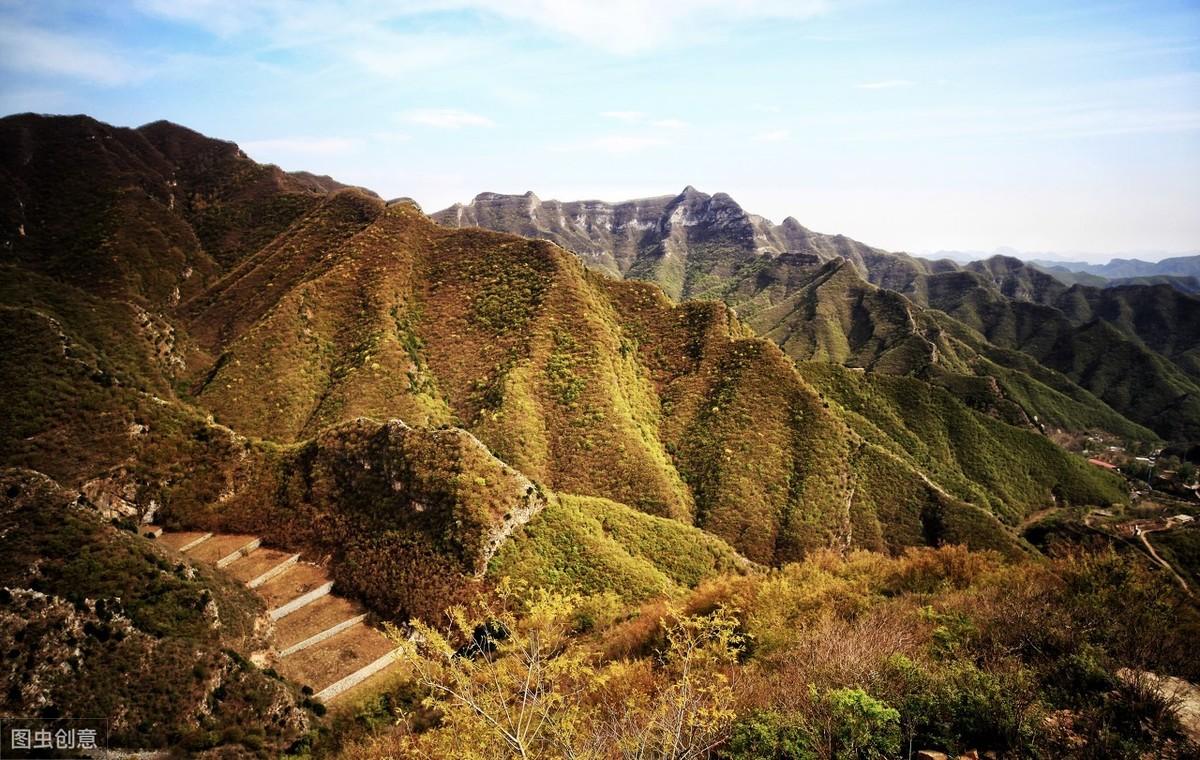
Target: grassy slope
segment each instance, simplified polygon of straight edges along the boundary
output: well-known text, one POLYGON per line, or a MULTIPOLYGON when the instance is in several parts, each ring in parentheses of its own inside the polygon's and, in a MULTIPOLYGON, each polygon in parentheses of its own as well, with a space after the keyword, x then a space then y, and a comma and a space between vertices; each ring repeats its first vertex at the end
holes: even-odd
MULTIPOLYGON (((1083 321, 1075 323, 1060 309, 1035 303, 1007 299, 985 285, 975 273, 959 272, 931 276, 927 279, 928 303, 978 332, 997 348, 1021 351, 1082 388, 1136 424, 1152 429, 1158 436, 1170 440, 1193 440, 1200 436, 1200 384, 1182 368, 1188 366, 1190 353, 1185 348, 1160 344, 1175 353, 1182 364, 1178 365, 1148 347, 1120 314, 1120 308, 1107 315, 1109 320, 1094 318, 1091 304, 1083 302, 1076 308, 1067 308, 1083 321)), ((1194 331, 1195 315, 1188 313, 1173 317, 1185 333, 1194 331)), ((1060 303, 1081 295, 1074 288, 1059 298, 1060 303)), ((1164 331, 1170 320, 1146 320, 1164 331)), ((989 356, 995 361, 1005 362, 1006 355, 992 351, 989 356)), ((1196 298, 1173 294, 1189 303, 1195 309, 1196 298)), ((1102 304, 1100 312, 1110 308, 1113 304, 1102 304)))
MULTIPOLYGON (((244 320, 204 384, 198 400, 239 431, 287 442, 311 437, 327 426, 360 416, 406 419, 419 425, 458 423, 470 429, 500 458, 556 491, 600 496, 707 528, 758 562, 795 560, 811 549, 854 541, 852 458, 859 439, 773 344, 756 338, 720 303, 673 304, 651 285, 615 281, 585 270, 576 259, 550 244, 475 230, 452 231, 436 227, 409 206, 394 206, 339 237, 327 256, 292 269, 280 265, 303 255, 306 232, 338 226, 310 215, 295 235, 283 236, 263 258, 251 257, 232 281, 259 279, 258 269, 295 273, 278 279, 281 292, 256 321, 244 320)), ((1038 507, 1058 485, 1053 474, 1025 472, 1004 483, 991 466, 948 469, 952 494, 1010 517, 1038 507)), ((981 438, 973 432, 982 423, 963 408, 964 426, 952 443, 966 447, 965 460, 1004 459, 990 448, 1013 444, 998 434, 981 438)), ((237 304, 237 288, 225 287, 191 323, 198 334, 229 333, 211 326, 237 304)), ((1091 482, 1078 486, 1066 458, 1063 490, 1096 501, 1112 501, 1112 492, 1091 482)), ((889 439, 907 467, 929 466, 889 439)), ((335 216, 344 210, 330 202, 324 213, 335 216)))
POLYGON ((799 365, 801 374, 845 410, 850 425, 867 440, 915 464, 955 497, 986 507, 1009 524, 1055 499, 1072 504, 1120 502, 1126 499, 1121 479, 1065 452, 1040 435, 1004 423, 975 412, 945 390, 911 379, 859 373, 829 364, 807 363, 799 365))
MULTIPOLYGON (((1181 375, 1198 373, 1194 338, 1200 322, 1196 298, 1142 287, 1120 292, 1072 289, 1012 259, 997 258, 966 271, 948 262, 930 262, 871 249, 844 238, 801 233, 793 222, 786 250, 806 252, 767 258, 757 255, 751 230, 717 224, 672 229, 668 235, 648 233, 625 277, 658 283, 672 297, 722 300, 735 308, 759 333, 776 341, 794 360, 831 362, 892 374, 944 379, 949 386, 969 390, 978 407, 1014 423, 1034 427, 1034 419, 1047 426, 1079 430, 1100 429, 1133 440, 1194 437, 1194 380, 1181 375), (1094 354, 1074 328, 1098 316, 1117 332, 1109 336, 1120 349, 1114 359, 1094 354), (1143 368, 1138 377, 1111 384, 1076 366, 1072 355, 1083 352, 1104 371, 1118 367, 1132 351, 1143 368), (1056 323, 1061 343, 1053 352, 1040 344, 1056 323), (930 309, 944 309, 966 325, 930 309)), ((533 230, 519 198, 485 202, 483 209, 505 208, 474 221, 486 227, 522 233, 533 230)), ((541 234, 586 252, 588 262, 597 262, 596 252, 618 244, 602 231, 582 244, 548 218, 539 218, 541 234)), ((434 215, 451 226, 459 224, 453 213, 434 215)))
POLYGON ((724 542, 702 531, 673 520, 649 515, 605 499, 562 494, 550 500, 546 508, 498 551, 489 568, 489 575, 496 578, 508 577, 534 586, 585 594, 613 592, 626 601, 637 602, 696 586, 703 579, 722 573, 745 571, 749 564, 724 542))

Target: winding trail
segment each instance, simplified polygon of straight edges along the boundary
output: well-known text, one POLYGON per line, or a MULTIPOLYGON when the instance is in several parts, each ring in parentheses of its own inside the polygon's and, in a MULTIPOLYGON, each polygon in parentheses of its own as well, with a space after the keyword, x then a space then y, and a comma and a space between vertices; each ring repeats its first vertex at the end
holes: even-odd
POLYGON ((1152 531, 1146 531, 1139 534, 1141 541, 1153 559, 1172 574, 1187 594, 1194 595, 1184 578, 1167 562, 1159 555, 1148 539, 1148 534, 1152 531))

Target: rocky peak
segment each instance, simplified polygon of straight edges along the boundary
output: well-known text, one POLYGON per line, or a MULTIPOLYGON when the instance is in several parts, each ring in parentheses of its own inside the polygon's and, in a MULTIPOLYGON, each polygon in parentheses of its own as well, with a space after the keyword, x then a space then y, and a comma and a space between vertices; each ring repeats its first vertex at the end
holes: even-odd
POLYGON ((664 211, 662 228, 664 232, 674 228, 702 227, 716 229, 738 228, 748 230, 753 226, 749 216, 728 194, 720 193, 711 196, 697 190, 689 184, 679 195, 674 198, 664 211))
POLYGON ((471 206, 502 201, 512 198, 512 196, 501 193, 486 191, 476 195, 468 205, 471 206))

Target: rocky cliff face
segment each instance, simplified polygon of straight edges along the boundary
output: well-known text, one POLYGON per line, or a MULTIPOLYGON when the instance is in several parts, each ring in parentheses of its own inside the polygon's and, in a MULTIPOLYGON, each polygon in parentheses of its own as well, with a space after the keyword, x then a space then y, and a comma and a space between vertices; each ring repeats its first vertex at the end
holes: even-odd
POLYGON ((716 270, 732 273, 748 262, 785 255, 815 257, 816 263, 843 256, 862 266, 863 256, 870 249, 842 236, 828 236, 810 232, 789 216, 780 226, 761 216, 748 213, 726 193, 705 194, 688 185, 680 194, 612 203, 600 201, 542 201, 531 192, 518 196, 482 192, 469 205, 458 204, 432 215, 436 222, 451 226, 476 226, 550 240, 582 256, 590 265, 619 276, 633 276, 658 282, 675 299, 701 295, 705 289, 704 276, 716 270), (712 249, 720 249, 722 262, 710 261, 712 249))
POLYGON ((0 554, 0 643, 6 655, 0 667, 0 714, 17 717, 42 718, 108 716, 107 738, 115 748, 182 751, 197 757, 252 757, 259 753, 282 754, 318 720, 298 688, 248 665, 244 657, 264 646, 265 612, 260 601, 240 583, 136 534, 136 522, 125 520, 114 526, 88 498, 38 473, 18 468, 0 468, 0 528, 4 549, 0 554), (223 753, 211 749, 224 743, 223 753))

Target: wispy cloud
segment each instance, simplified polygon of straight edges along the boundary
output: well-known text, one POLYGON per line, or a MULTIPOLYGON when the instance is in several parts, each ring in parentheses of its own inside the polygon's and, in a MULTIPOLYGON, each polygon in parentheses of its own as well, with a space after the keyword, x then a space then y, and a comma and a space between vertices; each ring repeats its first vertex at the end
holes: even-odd
POLYGON ((760 133, 754 136, 754 140, 758 142, 781 142, 787 140, 791 135, 790 130, 784 129, 778 129, 760 133))
POLYGON ((18 111, 53 112, 62 112, 66 104, 70 102, 68 93, 61 89, 32 87, 28 88, 14 87, 12 88, 0 88, 0 113, 13 113, 18 111))
POLYGON ((617 110, 613 111, 605 111, 600 114, 603 117, 627 123, 639 123, 645 118, 645 114, 638 111, 626 111, 617 110))
POLYGON ((354 33, 355 45, 350 54, 350 61, 372 75, 388 78, 401 78, 410 75, 414 72, 435 70, 470 61, 487 53, 490 47, 487 43, 466 37, 425 34, 402 34, 381 29, 374 29, 354 33))
POLYGON ((411 109, 399 115, 402 120, 410 123, 449 129, 456 129, 464 127, 492 127, 496 124, 489 118, 479 114, 457 109, 444 109, 423 108, 419 109, 411 109))
POLYGON ((652 118, 644 112, 626 110, 624 111, 605 111, 600 113, 601 117, 629 124, 647 124, 658 129, 680 129, 688 126, 687 122, 676 118, 652 118))
MULTIPOLYGON (((965 106, 878 110, 859 110, 802 118, 805 126, 821 130, 835 128, 842 139, 867 142, 899 140, 1025 136, 1051 139, 1093 137, 1111 135, 1200 131, 1200 108, 1186 106, 1168 107, 1125 103, 1098 98, 1078 101, 1009 103, 984 106, 965 106)), ((1139 87, 1139 80, 1131 80, 1126 86, 1139 87)))
POLYGON ((727 0, 611 0, 602 4, 589 0, 448 0, 447 5, 471 7, 511 18, 615 54, 639 54, 670 45, 712 38, 735 23, 777 19, 803 20, 827 11, 830 4, 825 0, 742 0, 732 3, 727 0))
POLYGON ((886 89, 905 88, 914 86, 915 82, 903 79, 892 79, 863 83, 856 85, 857 89, 875 90, 886 89))
POLYGON ((600 152, 612 154, 624 154, 633 153, 667 145, 668 141, 660 137, 645 135, 620 134, 595 137, 575 143, 558 146, 552 149, 557 152, 600 152))
POLYGON ((172 20, 197 26, 220 36, 228 36, 243 32, 251 28, 269 23, 272 10, 267 3, 253 2, 236 2, 232 0, 135 0, 134 4, 144 12, 172 20))
POLYGON ((295 136, 246 141, 239 144, 241 148, 249 154, 277 155, 286 154, 309 156, 324 156, 345 154, 358 148, 360 144, 358 140, 352 138, 295 136))
POLYGON ((405 133, 390 131, 377 131, 370 134, 371 139, 376 143, 387 144, 403 143, 411 140, 411 136, 405 133))
POLYGON ((268 30, 273 26, 289 33, 321 34, 349 27, 380 28, 390 22, 430 13, 469 10, 515 22, 525 27, 539 29, 553 36, 579 42, 610 53, 626 55, 644 53, 666 46, 708 39, 723 33, 733 24, 766 20, 802 20, 828 11, 830 0, 741 0, 732 4, 726 0, 611 0, 602 4, 589 0, 420 0, 416 2, 383 4, 359 0, 348 0, 324 10, 308 5, 267 0, 138 0, 138 6, 148 13, 199 26, 224 37, 268 30))
POLYGON ((83 37, 58 33, 35 27, 6 22, 0 29, 0 68, 28 73, 66 77, 104 86, 116 86, 142 79, 147 73, 123 57, 105 48, 100 42, 83 37))

